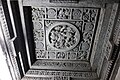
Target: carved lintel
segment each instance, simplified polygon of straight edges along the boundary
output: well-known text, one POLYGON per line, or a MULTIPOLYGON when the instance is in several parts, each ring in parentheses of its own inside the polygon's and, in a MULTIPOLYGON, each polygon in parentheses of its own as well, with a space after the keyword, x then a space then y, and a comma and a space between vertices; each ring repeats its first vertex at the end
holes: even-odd
POLYGON ((64 77, 58 76, 56 77, 23 77, 23 79, 21 80, 70 80, 70 77, 64 77))
POLYGON ((53 60, 55 61, 47 60, 37 60, 32 66, 31 68, 38 69, 51 69, 55 70, 53 69, 62 70, 68 70, 81 71, 90 71, 91 69, 91 67, 89 63, 87 62, 80 61, 82 62, 78 61, 71 61, 73 62, 69 61, 57 61, 53 60))
POLYGON ((22 80, 98 80, 100 79, 94 78, 77 78, 65 77, 57 76, 59 77, 23 77, 22 80))
POLYGON ((68 71, 57 71, 43 70, 29 70, 26 74, 25 76, 32 77, 32 76, 37 77, 45 77, 43 76, 48 77, 60 76, 65 77, 70 77, 73 78, 71 77, 78 78, 97 78, 97 74, 94 72, 82 72, 68 71))

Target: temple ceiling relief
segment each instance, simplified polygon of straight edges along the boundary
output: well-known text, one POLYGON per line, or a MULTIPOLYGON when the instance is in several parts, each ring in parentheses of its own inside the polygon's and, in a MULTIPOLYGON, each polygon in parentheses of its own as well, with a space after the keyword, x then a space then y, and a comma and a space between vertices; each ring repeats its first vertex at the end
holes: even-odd
POLYGON ((96 31, 97 21, 99 10, 98 8, 76 8, 56 7, 32 7, 32 19, 34 30, 33 28, 34 37, 36 58, 39 59, 47 59, 66 60, 89 60, 90 53, 92 49, 92 45, 94 41, 94 36, 96 31))

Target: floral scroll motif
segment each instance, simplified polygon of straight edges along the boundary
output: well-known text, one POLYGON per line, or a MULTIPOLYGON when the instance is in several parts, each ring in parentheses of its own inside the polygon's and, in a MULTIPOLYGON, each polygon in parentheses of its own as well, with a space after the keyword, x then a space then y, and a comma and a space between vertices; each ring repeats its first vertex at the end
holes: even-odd
POLYGON ((37 8, 33 7, 32 10, 32 20, 36 20, 39 21, 43 18, 45 18, 45 8, 37 8))
POLYGON ((58 24, 56 25, 50 30, 49 34, 48 38, 49 36, 48 40, 49 38, 50 45, 51 45, 55 48, 59 49, 60 50, 65 50, 70 48, 70 50, 72 46, 72 48, 76 47, 74 46, 77 45, 80 39, 80 35, 78 30, 77 29, 77 28, 70 24, 66 23, 62 23, 64 22, 60 23, 56 23, 58 24))
POLYGON ((96 21, 97 11, 96 9, 90 9, 87 8, 83 9, 83 14, 82 19, 86 22, 95 22, 96 21))
POLYGON ((58 8, 58 12, 56 13, 58 13, 57 18, 60 19, 70 19, 70 16, 71 10, 66 8, 62 9, 64 8, 58 8))

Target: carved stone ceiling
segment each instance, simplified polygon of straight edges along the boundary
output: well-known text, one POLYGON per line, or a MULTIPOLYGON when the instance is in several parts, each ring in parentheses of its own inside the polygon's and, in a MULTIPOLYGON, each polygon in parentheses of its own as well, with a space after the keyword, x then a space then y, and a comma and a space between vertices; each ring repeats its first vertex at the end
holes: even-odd
MULTIPOLYGON (((5 47, 7 56, 9 58, 10 62, 9 62, 13 69, 14 70, 12 74, 13 76, 15 73, 15 80, 100 80, 108 80, 109 75, 111 70, 113 66, 113 63, 116 57, 118 52, 119 46, 115 46, 113 42, 119 43, 119 18, 117 18, 120 5, 115 2, 120 0, 89 0, 91 1, 85 0, 86 1, 75 0, 23 0, 13 1, 9 0, 5 2, 3 1, 3 6, 0 5, 0 9, 1 13, 0 16, 2 25, 2 29, 5 36, 5 45, 8 47, 5 47), (101 79, 101 75, 107 79, 101 79), (112 1, 115 3, 113 4, 111 4, 112 1), (100 1, 97 4, 96 1, 100 1)), ((12 71, 12 68, 9 69, 12 71)))
POLYGON ((34 28, 33 30, 34 36, 36 58, 39 59, 43 59, 68 60, 84 60, 88 61, 91 53, 92 47, 93 41, 94 43, 94 38, 97 26, 97 20, 99 12, 99 8, 97 8, 77 7, 36 7, 32 6, 32 20, 34 28))

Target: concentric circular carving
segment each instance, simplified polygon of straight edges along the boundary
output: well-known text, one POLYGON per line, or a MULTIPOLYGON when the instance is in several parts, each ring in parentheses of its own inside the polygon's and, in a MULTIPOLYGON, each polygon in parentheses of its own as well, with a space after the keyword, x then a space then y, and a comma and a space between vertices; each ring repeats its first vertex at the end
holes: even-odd
POLYGON ((85 23, 85 31, 92 31, 94 27, 94 24, 90 23, 85 23))
POLYGON ((48 18, 56 18, 56 13, 55 9, 51 8, 48 10, 48 18))
POLYGON ((82 11, 79 9, 75 9, 73 12, 73 19, 80 19, 81 17, 82 11))
POLYGON ((77 28, 73 25, 69 23, 63 22, 59 22, 61 23, 55 23, 55 24, 51 26, 50 30, 48 32, 48 41, 49 45, 55 49, 62 51, 67 51, 73 49, 79 42, 80 38, 80 34, 77 28))
POLYGON ((39 49, 43 49, 44 45, 42 42, 36 42, 36 48, 39 49))
POLYGON ((35 31, 36 30, 41 29, 43 26, 41 22, 36 22, 34 21, 33 23, 35 31))

